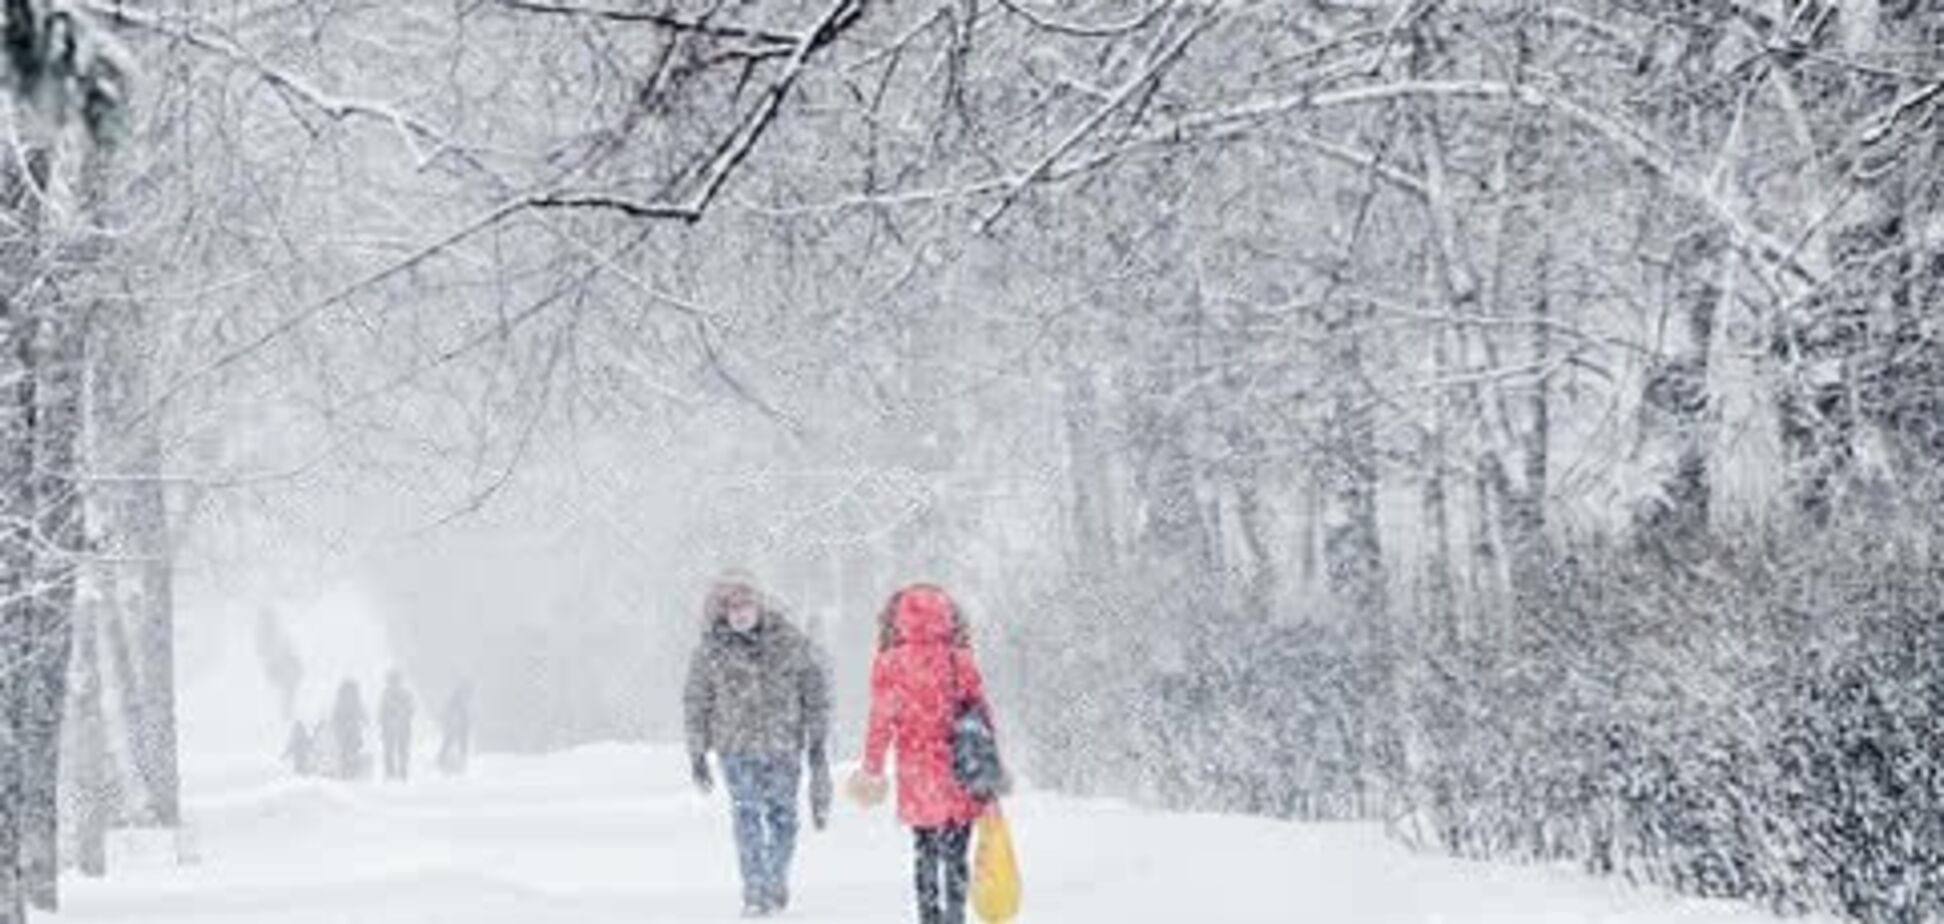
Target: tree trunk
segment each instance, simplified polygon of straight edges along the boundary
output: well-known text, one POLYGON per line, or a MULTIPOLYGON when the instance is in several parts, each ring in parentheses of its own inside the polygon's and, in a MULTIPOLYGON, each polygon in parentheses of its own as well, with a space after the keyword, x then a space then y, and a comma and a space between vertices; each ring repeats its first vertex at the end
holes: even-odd
POLYGON ((1363 351, 1355 308, 1337 307, 1327 324, 1329 377, 1333 388, 1328 434, 1328 502, 1323 549, 1330 588, 1348 617, 1375 627, 1387 619, 1387 590, 1381 538, 1377 519, 1378 467, 1375 413, 1364 383, 1363 351))
POLYGON ((25 864, 33 858, 41 789, 34 777, 43 748, 39 736, 46 723, 36 712, 44 686, 41 631, 44 614, 37 607, 35 452, 39 439, 36 418, 40 339, 36 307, 29 295, 39 268, 40 190, 45 188, 48 161, 45 148, 29 148, 22 176, 19 160, 9 158, 0 170, 0 211, 11 224, 0 241, 0 924, 25 924, 25 901, 40 897, 25 864))
MULTIPOLYGON (((163 494, 160 438, 153 427, 142 427, 137 436, 132 530, 142 554, 139 606, 136 636, 140 675, 140 721, 134 729, 136 758, 154 814, 153 822, 169 828, 180 825, 180 787, 176 728, 173 584, 174 553, 163 494)), ((146 386, 138 392, 146 397, 146 386)))
MULTIPOLYGON (((1831 519, 1864 423, 1882 423, 1893 436, 1907 430, 1918 437, 1916 445, 1941 454, 1918 464, 1921 475, 1928 477, 1944 449, 1934 385, 1944 381, 1944 365, 1934 358, 1940 346, 1933 319, 1927 326, 1917 301, 1917 243, 1909 218, 1913 186, 1934 181, 1934 161, 1922 155, 1938 150, 1936 120, 1923 118, 1920 109, 1882 123, 1878 118, 1914 87, 1910 77, 1859 71, 1845 73, 1847 93, 1838 106, 1841 124, 1857 127, 1831 158, 1845 202, 1827 237, 1833 278, 1792 317, 1776 343, 1783 362, 1793 368, 1778 402, 1780 428, 1788 454, 1797 506, 1809 522, 1820 525, 1831 519)), ((1918 3, 1837 5, 1843 53, 1861 58, 1895 58, 1905 73, 1918 73, 1938 59, 1936 14, 1918 3)))
POLYGON ((112 814, 112 772, 109 760, 102 685, 100 622, 106 612, 98 582, 76 602, 69 720, 73 726, 69 739, 72 749, 64 763, 65 784, 72 788, 66 803, 74 808, 70 820, 74 827, 77 865, 84 875, 97 878, 106 874, 106 833, 112 814))
MULTIPOLYGON (((1670 553, 1707 535, 1713 493, 1708 463, 1712 445, 1710 359, 1725 280, 1731 270, 1725 229, 1695 207, 1673 209, 1676 225, 1665 284, 1661 287, 1667 308, 1662 333, 1663 348, 1642 385, 1641 448, 1647 454, 1652 492, 1632 510, 1637 538, 1670 553)), ((1673 73, 1663 78, 1694 89, 1675 98, 1663 115, 1679 147, 1697 157, 1710 156, 1732 163, 1732 152, 1716 152, 1734 104, 1717 88, 1716 59, 1727 13, 1720 12, 1688 21, 1673 73)))
MULTIPOLYGON (((1424 613, 1431 623, 1431 633, 1446 647, 1454 645, 1462 636, 1451 551, 1451 531, 1445 459, 1448 451, 1445 424, 1449 403, 1439 399, 1432 420, 1421 435, 1419 451, 1422 467, 1420 505, 1427 531, 1423 568, 1424 613)), ((1442 331, 1431 335, 1438 341, 1434 346, 1434 367, 1439 375, 1445 375, 1449 364, 1442 331)))
POLYGON ((1375 411, 1365 380, 1360 308, 1333 306, 1325 323, 1327 375, 1332 387, 1330 411, 1325 433, 1326 498, 1323 548, 1326 582, 1338 613, 1360 641, 1354 674, 1356 714, 1346 732, 1347 760, 1354 788, 1352 813, 1368 818, 1375 809, 1373 797, 1400 780, 1402 771, 1401 711, 1397 686, 1397 639, 1389 609, 1387 579, 1377 512, 1379 468, 1375 411))
POLYGON ((24 830, 24 866, 31 904, 48 912, 58 909, 61 725, 66 711, 77 575, 84 537, 78 479, 82 370, 86 359, 84 319, 62 302, 58 287, 49 287, 54 296, 41 301, 42 317, 38 326, 40 367, 37 371, 33 491, 39 544, 34 570, 39 592, 31 599, 33 629, 38 650, 27 675, 26 723, 22 743, 28 813, 24 830))
MULTIPOLYGON (((1449 391, 1442 386, 1432 396, 1432 415, 1420 438, 1423 516, 1429 527, 1431 549, 1425 557, 1426 610, 1437 638, 1450 650, 1462 636, 1451 552, 1448 473, 1449 442, 1448 421, 1457 413, 1449 391)), ((1435 108, 1417 118, 1417 135, 1427 183, 1426 204, 1433 232, 1428 248, 1428 299, 1457 319, 1477 308, 1477 291, 1465 257, 1459 252, 1458 220, 1451 199, 1444 147, 1435 108)), ((1429 331, 1433 376, 1441 382, 1453 372, 1449 329, 1440 323, 1429 331)), ((1429 68, 1429 36, 1419 35, 1412 61, 1414 74, 1421 77, 1429 68)))
MULTIPOLYGON (((114 617, 111 602, 117 589, 116 562, 96 562, 76 570, 72 613, 73 640, 69 682, 67 753, 63 762, 64 807, 69 811, 63 822, 72 826, 77 864, 84 875, 99 877, 106 873, 106 832, 114 813, 115 774, 109 749, 101 638, 103 621, 114 617)), ((80 337, 85 359, 80 371, 77 431, 80 443, 77 455, 94 475, 115 468, 112 446, 118 429, 105 413, 114 407, 113 382, 125 373, 110 364, 142 361, 115 342, 130 329, 130 317, 110 318, 109 302, 98 294, 90 300, 80 337)), ((106 152, 90 152, 81 184, 85 214, 94 219, 75 249, 73 264, 97 291, 108 287, 109 235, 93 229, 104 226, 101 204, 108 162, 106 152)), ((78 489, 79 517, 75 536, 93 556, 104 547, 102 536, 113 502, 99 482, 78 489)))
POLYGON ((1846 345, 1857 354, 1847 365, 1857 411, 1884 437, 1901 480, 1911 484, 1935 479, 1944 458, 1944 329, 1938 325, 1937 287, 1944 283, 1944 247, 1937 242, 1937 223, 1944 218, 1944 181, 1937 176, 1937 155, 1944 152, 1944 120, 1937 115, 1937 103, 1882 124, 1874 119, 1915 94, 1929 90, 1939 69, 1944 66, 1944 26, 1937 3, 1881 3, 1873 32, 1856 38, 1860 51, 1904 63, 1904 75, 1857 75, 1859 115, 1865 119, 1849 175, 1858 193, 1852 220, 1838 227, 1834 241, 1840 282, 1836 290, 1865 335, 1846 345))
MULTIPOLYGON (((1552 269, 1550 132, 1540 115, 1519 108, 1510 114, 1505 146, 1498 159, 1496 195, 1500 202, 1489 237, 1491 247, 1489 289, 1481 307, 1501 317, 1528 320, 1533 331, 1526 343, 1500 342, 1493 329, 1479 329, 1474 335, 1487 370, 1505 369, 1510 355, 1531 351, 1523 365, 1531 370, 1532 382, 1524 396, 1511 382, 1495 386, 1487 394, 1477 385, 1470 386, 1469 402, 1476 413, 1481 444, 1479 466, 1493 497, 1490 505, 1499 517, 1501 545, 1514 612, 1526 612, 1542 604, 1547 569, 1546 506, 1550 438, 1549 387, 1550 342, 1544 329, 1551 310, 1552 269)), ((1540 27, 1528 18, 1518 24, 1519 81, 1535 55, 1531 30, 1540 27)))
MULTIPOLYGON (((31 419, 33 380, 23 344, 32 325, 21 303, 8 291, 0 292, 0 924, 25 924, 25 888, 21 874, 22 838, 28 806, 24 760, 24 731, 27 664, 31 650, 31 610, 26 601, 31 589, 32 558, 30 550, 31 493, 28 488, 32 466, 31 419)), ((10 206, 19 204, 18 193, 8 196, 10 206)))
POLYGON ((130 298, 111 323, 101 324, 97 387, 100 407, 94 411, 103 466, 114 477, 95 485, 96 505, 103 518, 96 531, 107 561, 102 567, 102 630, 109 648, 105 665, 111 668, 106 685, 120 705, 121 721, 114 723, 133 775, 119 786, 124 798, 118 821, 172 827, 179 823, 173 635, 173 536, 163 491, 160 429, 164 411, 151 407, 151 320, 145 306, 130 298))
POLYGON ((1071 485, 1070 527, 1075 569, 1086 581, 1098 579, 1108 574, 1113 562, 1113 541, 1109 521, 1105 461, 1100 446, 1100 403, 1092 370, 1077 362, 1069 362, 1062 404, 1068 455, 1068 467, 1071 485))
MULTIPOLYGON (((1279 577, 1276 559, 1270 547, 1268 537, 1268 518, 1260 480, 1260 464, 1245 463, 1235 477, 1236 515, 1238 529, 1249 556, 1251 565, 1243 595, 1244 611, 1252 623, 1263 624, 1275 618, 1274 607, 1279 577)), ((1252 451, 1261 451, 1255 441, 1251 440, 1252 451)))

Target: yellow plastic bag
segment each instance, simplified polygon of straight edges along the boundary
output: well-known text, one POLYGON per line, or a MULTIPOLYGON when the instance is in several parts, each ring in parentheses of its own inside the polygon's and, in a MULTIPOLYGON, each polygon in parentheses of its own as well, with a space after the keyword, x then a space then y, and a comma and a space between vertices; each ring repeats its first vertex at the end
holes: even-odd
POLYGON ((1021 883, 1014 849, 1007 822, 995 805, 977 820, 975 828, 975 845, 970 899, 978 918, 988 924, 1003 924, 1018 916, 1021 899, 1021 883))

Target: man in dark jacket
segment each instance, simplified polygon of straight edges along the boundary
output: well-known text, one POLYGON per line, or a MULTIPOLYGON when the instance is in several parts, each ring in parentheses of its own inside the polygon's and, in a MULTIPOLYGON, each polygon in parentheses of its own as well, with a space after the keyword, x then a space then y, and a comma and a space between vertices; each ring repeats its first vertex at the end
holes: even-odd
POLYGON ((768 916, 784 909, 789 902, 788 875, 798 827, 796 802, 803 768, 808 763, 813 824, 820 830, 827 822, 832 790, 825 744, 830 722, 830 684, 822 656, 808 638, 762 599, 749 577, 735 573, 718 580, 706 599, 704 636, 692 660, 685 689, 686 732, 694 782, 706 794, 714 785, 707 754, 716 753, 729 790, 744 888, 744 916, 768 916))

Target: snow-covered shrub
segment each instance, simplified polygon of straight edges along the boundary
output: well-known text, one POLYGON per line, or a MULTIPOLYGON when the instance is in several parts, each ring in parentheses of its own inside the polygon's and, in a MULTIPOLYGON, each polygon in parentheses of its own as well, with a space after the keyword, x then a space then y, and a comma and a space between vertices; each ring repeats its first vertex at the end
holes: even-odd
POLYGON ((1706 896, 1747 898, 1782 909, 1818 908, 1868 922, 1922 921, 1944 910, 1944 785, 1935 730, 1944 705, 1944 564, 1919 544, 1874 542, 1837 530, 1810 537, 1796 534, 1738 537, 1674 561, 1658 550, 1582 545, 1559 555, 1540 603, 1504 621, 1500 632, 1458 651, 1434 651, 1438 682, 1412 701, 1417 721, 1434 730, 1404 792, 1444 849, 1484 856, 1580 861, 1590 868, 1706 896))
POLYGON ((1881 524, 1737 531, 1706 546, 1675 550, 1579 537, 1552 550, 1544 583, 1519 602, 1465 615, 1469 633, 1404 632, 1390 661, 1367 632, 1341 624, 1247 620, 1210 598, 1183 624, 1178 596, 1148 572, 1046 590, 1031 602, 1037 618, 1007 640, 1007 695, 1018 711, 1015 756, 1037 783, 1075 792, 1120 795, 1178 808, 1243 812, 1296 819, 1381 818, 1421 847, 1483 858, 1579 863, 1589 870, 1704 896, 1747 899, 1781 910, 1823 909, 1863 922, 1917 922, 1944 912, 1944 563, 1926 542, 1898 540, 1881 524))

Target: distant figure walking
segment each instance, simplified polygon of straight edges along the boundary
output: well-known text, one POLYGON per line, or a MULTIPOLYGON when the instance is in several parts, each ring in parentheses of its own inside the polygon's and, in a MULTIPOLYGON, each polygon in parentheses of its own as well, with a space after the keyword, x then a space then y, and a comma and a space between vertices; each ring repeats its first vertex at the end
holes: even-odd
POLYGON ((449 774, 465 773, 470 754, 471 721, 471 683, 463 683, 448 698, 440 717, 442 740, 437 762, 441 770, 449 774))
POLYGON ((297 696, 304 674, 303 663, 283 621, 274 609, 266 606, 259 610, 255 630, 255 644, 259 662, 278 695, 282 715, 286 717, 294 716, 297 696))
POLYGON ((293 773, 299 776, 311 776, 317 772, 317 744, 307 726, 300 720, 293 720, 283 757, 291 764, 293 773))
POLYGON ((363 778, 369 770, 369 759, 365 752, 364 738, 369 719, 358 685, 354 680, 347 679, 340 685, 331 718, 331 724, 336 754, 336 776, 347 780, 363 778))
POLYGON ((718 580, 706 599, 703 637, 693 657, 685 689, 686 732, 694 784, 707 794, 714 786, 707 754, 716 753, 729 791, 743 886, 743 915, 762 918, 784 910, 789 905, 789 872, 798 831, 797 801, 805 762, 809 768, 812 822, 820 830, 827 822, 832 790, 826 748, 830 708, 829 681, 813 642, 764 601, 749 577, 733 573, 718 580))
POLYGON ((413 717, 415 705, 412 695, 406 690, 400 671, 394 670, 388 672, 385 689, 381 697, 380 713, 385 779, 402 781, 408 779, 413 717))

